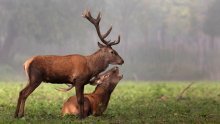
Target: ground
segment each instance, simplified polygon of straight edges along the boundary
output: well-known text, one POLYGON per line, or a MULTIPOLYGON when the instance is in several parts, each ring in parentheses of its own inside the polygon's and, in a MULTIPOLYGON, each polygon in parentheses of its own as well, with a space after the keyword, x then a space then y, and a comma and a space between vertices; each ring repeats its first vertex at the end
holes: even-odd
MULTIPOLYGON (((191 82, 134 82, 130 81, 124 82, 122 81, 116 88, 112 95, 108 108, 102 116, 96 117, 91 116, 82 121, 84 123, 151 123, 220 123, 220 83, 216 82, 197 82, 190 87, 184 94, 182 99, 178 101, 176 99, 180 92, 191 82)), ((41 84, 27 100, 26 105, 25 117, 20 119, 16 119, 13 117, 19 92, 26 83, 22 82, 18 83, 8 82, 0 82, 0 123, 64 123, 82 123, 77 117, 69 116, 61 117, 61 111, 62 103, 69 97, 75 94, 75 89, 66 93, 56 91, 55 88, 62 87, 66 87, 63 85, 41 84)), ((94 87, 87 85, 85 91, 89 92, 93 91, 94 87)))

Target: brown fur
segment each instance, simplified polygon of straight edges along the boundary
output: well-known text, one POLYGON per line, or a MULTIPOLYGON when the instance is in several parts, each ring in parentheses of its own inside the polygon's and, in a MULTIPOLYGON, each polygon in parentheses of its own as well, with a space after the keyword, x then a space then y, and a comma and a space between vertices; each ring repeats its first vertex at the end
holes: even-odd
MULTIPOLYGON (((115 67, 100 76, 100 78, 96 81, 100 83, 96 88, 94 92, 89 94, 85 94, 84 97, 84 111, 85 117, 90 115, 99 116, 105 111, 108 105, 110 98, 111 94, 118 83, 122 78, 122 77, 123 76, 119 75, 119 71, 117 67, 115 67)), ((79 115, 80 111, 79 109, 79 105, 77 101, 77 97, 76 96, 72 96, 63 104, 62 113, 64 115, 68 114, 79 115)))

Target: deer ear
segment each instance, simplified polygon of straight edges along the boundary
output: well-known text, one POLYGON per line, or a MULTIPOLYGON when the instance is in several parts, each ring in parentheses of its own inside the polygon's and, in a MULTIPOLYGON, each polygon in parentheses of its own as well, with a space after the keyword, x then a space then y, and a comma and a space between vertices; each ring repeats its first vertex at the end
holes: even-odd
POLYGON ((92 85, 97 85, 99 83, 97 83, 100 79, 100 77, 92 77, 94 78, 90 79, 89 83, 92 85))
POLYGON ((107 78, 111 75, 109 74, 105 75, 104 74, 104 78, 107 78))
POLYGON ((98 43, 99 48, 103 48, 105 46, 99 42, 98 43))

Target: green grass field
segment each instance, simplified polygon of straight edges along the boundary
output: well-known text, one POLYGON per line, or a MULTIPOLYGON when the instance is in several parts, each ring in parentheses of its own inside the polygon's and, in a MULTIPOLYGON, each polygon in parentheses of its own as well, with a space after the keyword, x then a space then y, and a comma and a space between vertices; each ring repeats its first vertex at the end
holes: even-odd
MULTIPOLYGON (((96 117, 91 116, 82 121, 84 123, 155 123, 220 123, 220 83, 202 82, 197 82, 185 92, 184 99, 177 101, 176 98, 179 94, 189 83, 161 82, 125 82, 120 82, 113 93, 108 108, 102 116, 96 117)), ((57 91, 54 89, 60 87, 65 87, 65 85, 61 85, 43 84, 38 87, 31 96, 27 99, 25 117, 18 119, 13 118, 14 113, 17 100, 18 94, 22 87, 24 87, 25 83, 0 82, 0 123, 64 123, 81 123, 81 121, 76 117, 72 116, 61 117, 61 112, 62 102, 75 93, 75 90, 65 93, 57 91)), ((87 85, 85 91, 89 92, 93 91, 94 87, 87 85)))

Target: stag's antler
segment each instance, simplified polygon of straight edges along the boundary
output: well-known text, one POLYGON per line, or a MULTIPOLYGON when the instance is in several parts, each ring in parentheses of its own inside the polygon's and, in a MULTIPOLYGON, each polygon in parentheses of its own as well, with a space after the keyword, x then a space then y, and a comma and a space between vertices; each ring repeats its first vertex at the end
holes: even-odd
POLYGON ((101 34, 100 29, 100 28, 99 24, 101 19, 101 15, 100 11, 96 19, 92 17, 90 12, 89 10, 85 10, 82 16, 91 22, 95 27, 98 35, 100 39, 106 46, 110 46, 115 45, 119 43, 120 43, 120 35, 118 36, 118 40, 113 42, 109 42, 112 40, 108 40, 108 41, 104 39, 110 34, 110 33, 112 29, 112 25, 105 34, 101 34))

